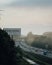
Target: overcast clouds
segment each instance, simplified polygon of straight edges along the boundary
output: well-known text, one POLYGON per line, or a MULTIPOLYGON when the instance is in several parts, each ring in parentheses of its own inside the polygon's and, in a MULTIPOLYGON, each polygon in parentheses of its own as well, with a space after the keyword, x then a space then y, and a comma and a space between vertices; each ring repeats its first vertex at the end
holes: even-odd
POLYGON ((0 0, 0 7, 2 4, 2 6, 6 5, 11 6, 9 5, 14 6, 36 6, 34 5, 38 6, 42 6, 40 5, 47 6, 52 6, 52 0, 0 0))
POLYGON ((32 33, 40 34, 44 32, 51 31, 52 31, 52 0, 0 0, 0 9, 5 8, 3 10, 5 11, 1 12, 0 12, 2 15, 0 19, 1 19, 0 22, 0 27, 3 27, 1 28, 6 27, 21 27, 22 29, 22 34, 25 34, 29 32, 30 31, 34 32, 32 33))

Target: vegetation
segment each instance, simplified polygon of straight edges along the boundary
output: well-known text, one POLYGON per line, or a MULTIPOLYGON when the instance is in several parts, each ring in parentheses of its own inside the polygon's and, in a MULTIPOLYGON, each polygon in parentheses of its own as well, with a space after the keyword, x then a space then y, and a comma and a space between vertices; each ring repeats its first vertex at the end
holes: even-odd
POLYGON ((46 32, 42 34, 44 35, 35 35, 31 33, 33 32, 29 32, 25 38, 24 38, 26 43, 30 45, 31 46, 40 48, 45 49, 52 50, 52 32, 46 32))
MULTIPOLYGON (((32 65, 24 59, 22 58, 24 57, 28 58, 36 62, 41 65, 51 65, 52 63, 51 61, 52 59, 45 57, 37 54, 31 53, 33 52, 29 53, 24 51, 18 46, 19 47, 15 47, 15 43, 5 31, 0 29, 0 65, 32 65)), ((35 46, 37 46, 41 48, 41 47, 44 48, 45 46, 43 46, 45 42, 46 38, 47 37, 41 37, 37 39, 39 41, 34 41, 33 44, 35 43, 35 46), (43 40, 44 40, 44 41, 43 42, 43 40), (41 45, 38 45, 39 44, 41 45)), ((47 42, 47 44, 48 44, 48 43, 47 42)), ((46 48, 47 48, 48 47, 46 47, 46 48)))
POLYGON ((16 58, 16 50, 14 41, 10 38, 10 37, 5 31, 0 29, 0 65, 17 65, 16 58))
POLYGON ((23 59, 23 53, 19 46, 17 47, 15 47, 15 43, 5 31, 0 29, 0 65, 30 65, 27 61, 23 59))
POLYGON ((46 36, 39 36, 41 37, 37 37, 36 40, 33 41, 31 45, 35 47, 41 48, 49 50, 52 50, 52 39, 46 36))

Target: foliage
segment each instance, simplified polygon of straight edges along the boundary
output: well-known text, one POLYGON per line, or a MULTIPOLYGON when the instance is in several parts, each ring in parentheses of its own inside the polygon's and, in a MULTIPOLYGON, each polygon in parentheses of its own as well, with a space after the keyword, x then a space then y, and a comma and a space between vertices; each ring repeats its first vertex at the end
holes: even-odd
POLYGON ((10 37, 5 31, 0 29, 0 65, 16 65, 17 64, 16 59, 16 54, 15 43, 14 42, 10 37))
POLYGON ((50 38, 46 36, 41 36, 39 37, 35 40, 33 41, 31 45, 35 47, 41 48, 45 49, 52 50, 52 42, 51 38, 50 38))

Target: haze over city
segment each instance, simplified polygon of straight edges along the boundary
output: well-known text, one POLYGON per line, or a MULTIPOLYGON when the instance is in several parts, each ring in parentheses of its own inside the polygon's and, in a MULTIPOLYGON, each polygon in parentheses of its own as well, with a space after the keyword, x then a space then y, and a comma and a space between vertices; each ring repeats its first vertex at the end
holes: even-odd
POLYGON ((2 11, 0 11, 0 27, 3 28, 18 28, 18 27, 22 29, 22 34, 25 35, 29 32, 31 32, 31 31, 35 34, 41 34, 45 32, 49 32, 50 31, 51 33, 52 29, 52 0, 3 0, 5 1, 1 0, 0 1, 0 10, 4 10, 2 11))

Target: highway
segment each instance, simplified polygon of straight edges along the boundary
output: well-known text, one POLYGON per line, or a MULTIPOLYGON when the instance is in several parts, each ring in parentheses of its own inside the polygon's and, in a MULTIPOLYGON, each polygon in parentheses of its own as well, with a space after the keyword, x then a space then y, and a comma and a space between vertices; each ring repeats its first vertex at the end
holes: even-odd
POLYGON ((27 45, 25 42, 18 42, 20 43, 16 42, 17 47, 19 45, 21 49, 22 49, 27 52, 30 52, 41 55, 51 58, 52 58, 52 53, 48 52, 47 53, 45 56, 44 53, 45 51, 49 51, 47 50, 38 48, 27 45))

